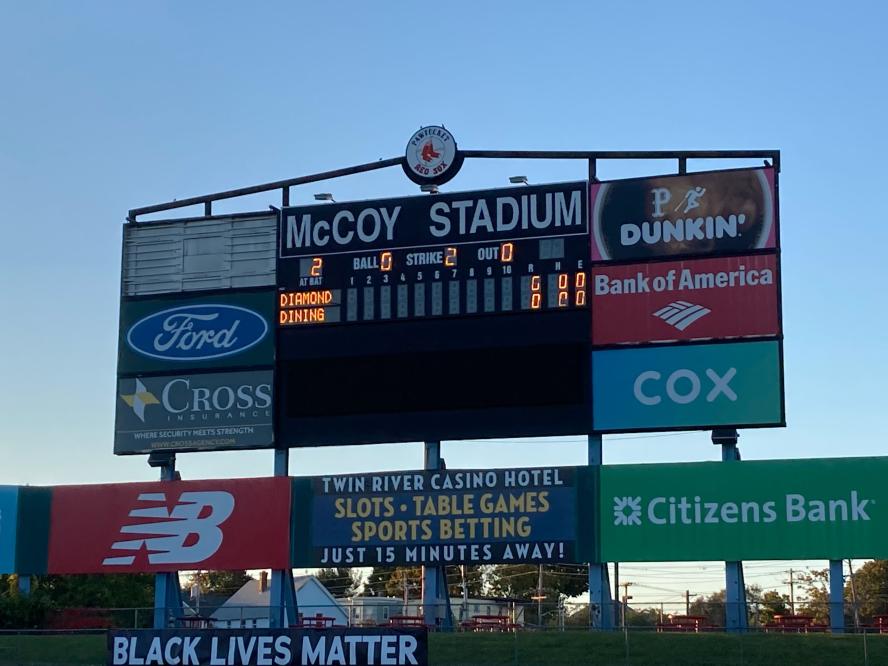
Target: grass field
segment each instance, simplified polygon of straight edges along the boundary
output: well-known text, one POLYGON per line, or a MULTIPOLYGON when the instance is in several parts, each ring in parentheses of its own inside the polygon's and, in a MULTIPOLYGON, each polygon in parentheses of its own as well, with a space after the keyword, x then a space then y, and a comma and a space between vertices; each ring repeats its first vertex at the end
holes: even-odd
MULTIPOLYGON (((738 666, 742 665, 819 666, 888 665, 888 637, 870 636, 866 640, 867 662, 864 657, 864 642, 861 636, 801 635, 758 635, 736 636, 721 634, 688 635, 637 633, 629 635, 628 658, 623 634, 594 634, 576 631, 563 633, 475 634, 434 634, 430 636, 430 662, 432 666, 486 666, 490 665, 551 666, 607 665, 658 666, 738 666)), ((105 664, 105 636, 0 636, 0 666, 18 665, 105 664)))

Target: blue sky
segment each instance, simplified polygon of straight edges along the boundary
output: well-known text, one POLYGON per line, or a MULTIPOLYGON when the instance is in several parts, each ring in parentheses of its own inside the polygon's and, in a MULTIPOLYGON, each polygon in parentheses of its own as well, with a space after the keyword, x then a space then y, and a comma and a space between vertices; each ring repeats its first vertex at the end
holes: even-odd
MULTIPOLYGON (((780 149, 787 410, 789 428, 740 433, 745 459, 882 454, 888 429, 882 416, 886 377, 884 259, 888 236, 884 213, 885 6, 881 3, 615 2, 285 3, 62 3, 31 1, 0 6, 0 266, 0 449, 0 483, 72 483, 155 478, 142 457, 114 458, 112 448, 121 227, 128 208, 397 156, 413 129, 444 122, 465 149, 780 149)), ((443 444, 449 467, 581 463, 586 460, 584 439, 545 442, 443 444)), ((420 444, 293 451, 291 473, 308 474, 418 467, 423 460, 420 444)), ((605 462, 651 462, 718 458, 706 432, 665 436, 606 437, 605 462)), ((446 189, 501 186, 517 172, 537 183, 585 177, 582 162, 473 162, 446 189)), ((270 452, 181 455, 184 478, 261 475, 273 470, 270 452)), ((341 200, 418 193, 399 169, 393 169, 325 184, 341 200)), ((600 164, 600 178, 672 171, 673 163, 600 164)), ((265 209, 276 197, 257 196, 216 207, 221 211, 265 209)), ((318 188, 295 188, 295 201, 308 201, 318 188)), ((692 161, 691 170, 720 165, 692 161)))

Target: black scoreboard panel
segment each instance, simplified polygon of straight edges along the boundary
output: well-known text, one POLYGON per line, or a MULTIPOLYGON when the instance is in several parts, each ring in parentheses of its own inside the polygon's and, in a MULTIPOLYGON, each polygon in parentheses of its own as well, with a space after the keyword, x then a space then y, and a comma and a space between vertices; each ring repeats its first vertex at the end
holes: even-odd
POLYGON ((373 442, 586 433, 590 429, 587 282, 589 240, 585 182, 342 204, 286 208, 281 215, 278 272, 278 438, 287 446, 373 442))

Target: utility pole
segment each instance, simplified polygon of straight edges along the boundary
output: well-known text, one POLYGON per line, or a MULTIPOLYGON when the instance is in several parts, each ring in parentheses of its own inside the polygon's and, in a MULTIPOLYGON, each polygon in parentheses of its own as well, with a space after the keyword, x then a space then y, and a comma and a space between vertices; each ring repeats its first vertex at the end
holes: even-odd
POLYGON ((690 615, 690 594, 689 590, 686 590, 685 595, 685 601, 686 611, 685 615, 688 616, 690 615))
POLYGON ((543 566, 541 562, 539 566, 537 599, 538 603, 538 621, 541 627, 543 623, 542 620, 542 601, 544 597, 542 589, 543 583, 543 566))
POLYGON ((852 564, 852 560, 848 558, 849 575, 852 598, 853 610, 855 625, 855 630, 859 632, 860 626, 858 602, 854 580, 854 574, 852 564))
POLYGON ((621 583, 621 587, 623 587, 624 592, 621 598, 622 604, 622 623, 625 629, 626 625, 626 615, 628 607, 628 601, 634 597, 628 595, 628 588, 634 583, 628 582, 621 583))
POLYGON ((795 581, 795 573, 793 568, 790 568, 789 573, 789 579, 783 583, 789 584, 790 590, 790 610, 791 614, 795 615, 796 611, 795 606, 794 585, 795 581))

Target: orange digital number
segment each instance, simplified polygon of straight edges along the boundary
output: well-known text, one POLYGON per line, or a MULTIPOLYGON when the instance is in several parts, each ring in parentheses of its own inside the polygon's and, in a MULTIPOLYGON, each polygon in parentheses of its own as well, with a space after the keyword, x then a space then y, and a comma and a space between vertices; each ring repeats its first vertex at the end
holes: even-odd
POLYGON ((507 263, 512 262, 513 258, 514 249, 514 245, 512 242, 508 242, 502 244, 500 248, 500 258, 503 263, 507 263))
POLYGON ((575 276, 575 306, 585 306, 586 302, 586 272, 578 272, 575 276))
POLYGON ((530 308, 536 310, 541 308, 541 278, 538 274, 531 276, 531 295, 530 308))
POLYGON ((391 271, 393 263, 393 259, 391 251, 383 251, 380 256, 380 271, 385 272, 391 271))
POLYGON ((558 274, 558 290, 564 290, 568 288, 568 274, 558 274))
POLYGON ((457 262, 457 247, 446 247, 445 252, 444 265, 448 267, 452 267, 456 266, 457 262))
POLYGON ((323 263, 323 259, 319 257, 314 257, 312 260, 312 265, 310 271, 310 276, 315 277, 321 276, 322 272, 323 263))
POLYGON ((558 294, 558 307, 566 307, 569 303, 569 295, 567 291, 559 291, 558 294))

